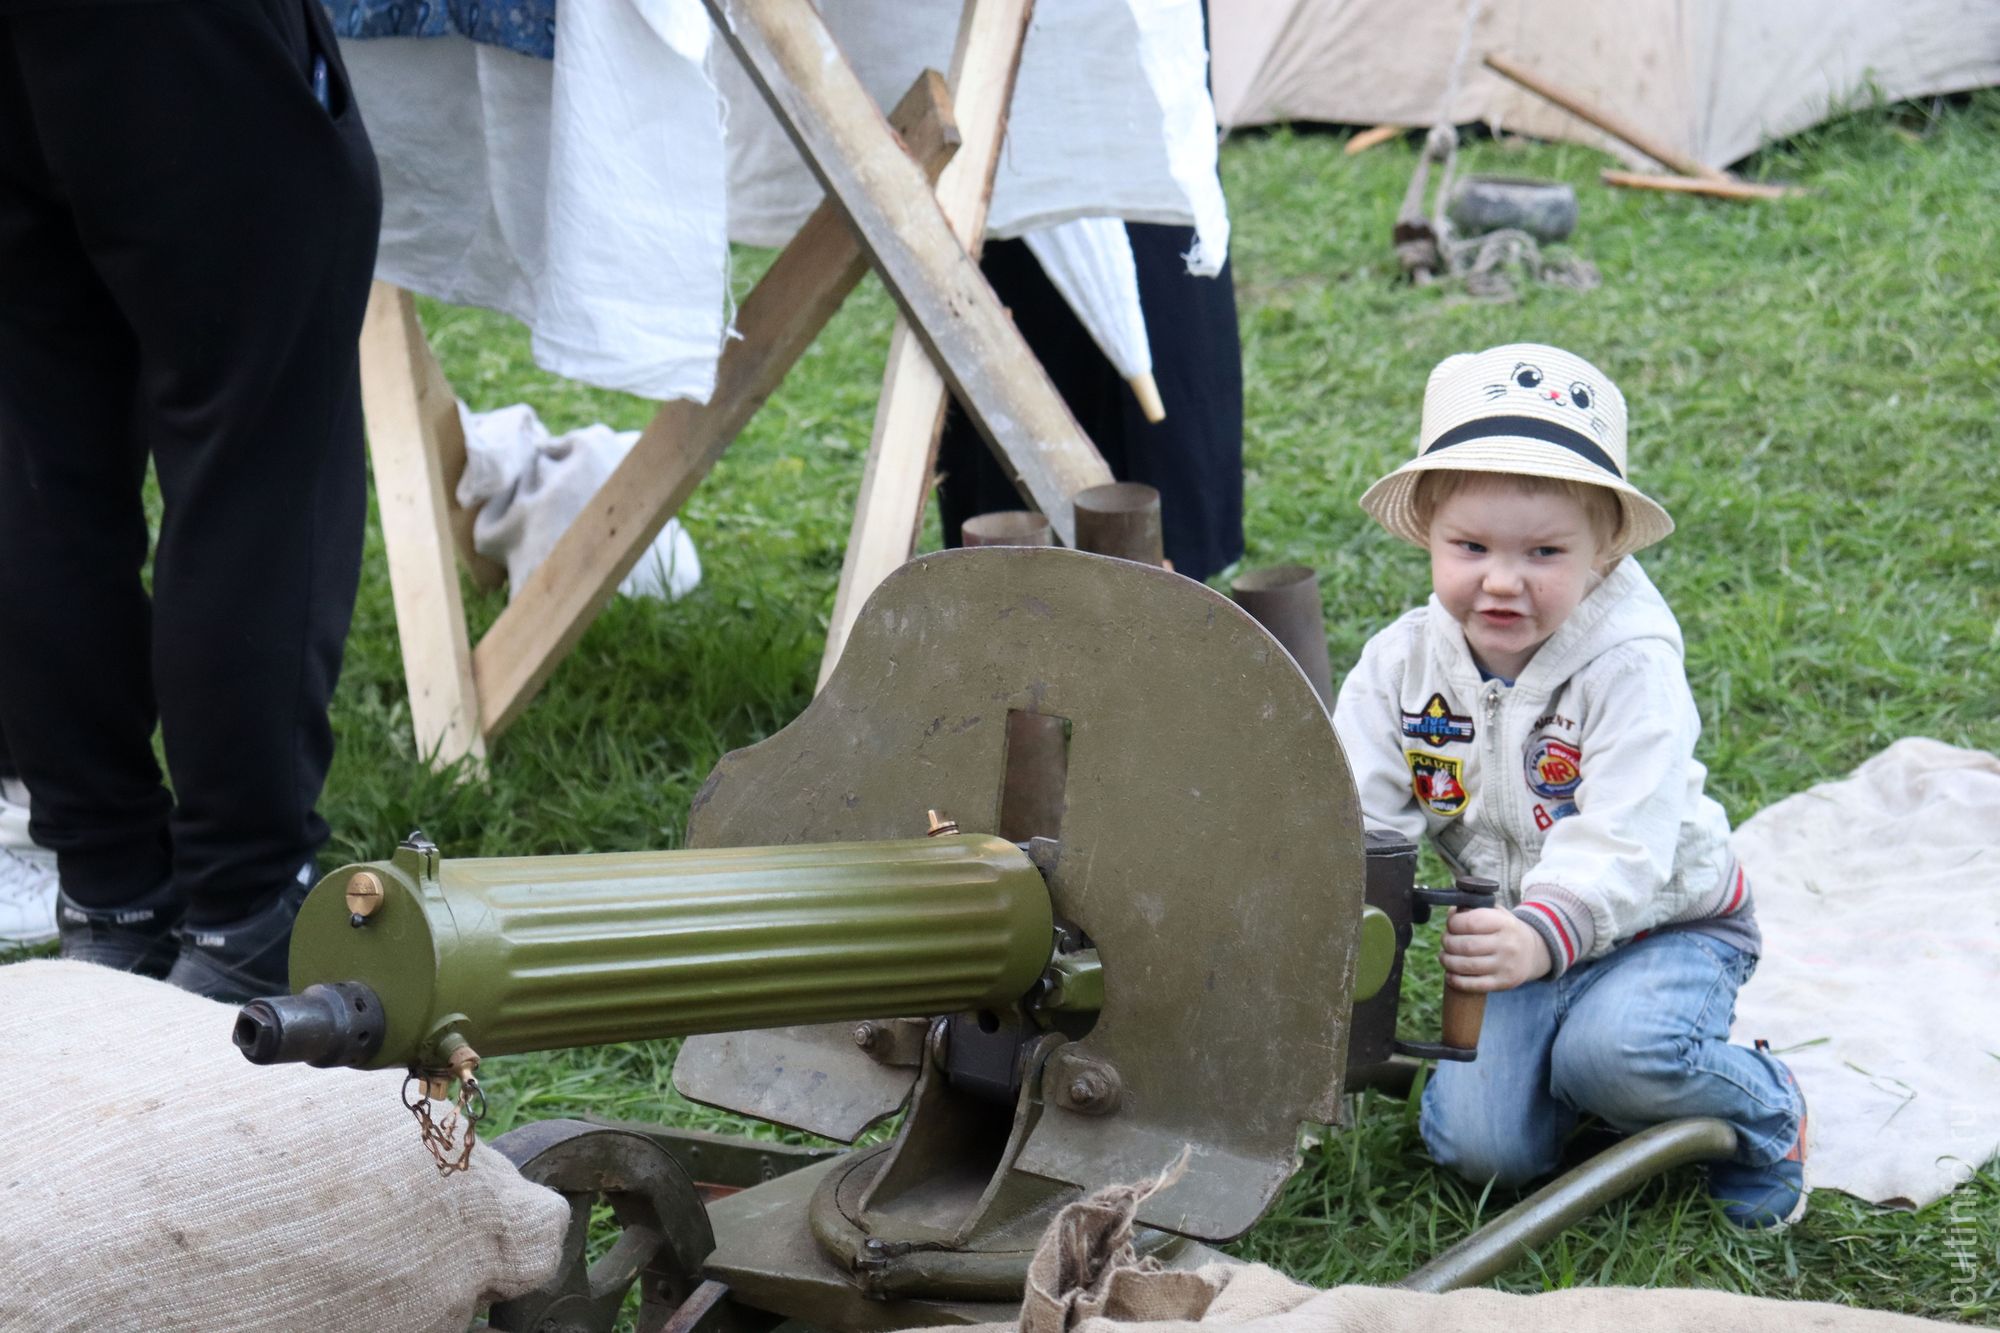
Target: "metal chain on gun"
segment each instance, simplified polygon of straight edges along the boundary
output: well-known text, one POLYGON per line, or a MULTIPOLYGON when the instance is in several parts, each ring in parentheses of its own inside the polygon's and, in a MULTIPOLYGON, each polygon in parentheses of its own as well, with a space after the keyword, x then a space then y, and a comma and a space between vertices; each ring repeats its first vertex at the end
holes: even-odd
POLYGON ((477 1128, 488 1112, 486 1098, 475 1072, 479 1058, 465 1047, 466 1057, 455 1063, 452 1070, 459 1084, 456 1099, 432 1098, 431 1091, 435 1081, 414 1069, 406 1078, 401 1095, 404 1106, 411 1111, 418 1124, 423 1145, 430 1152, 441 1176, 467 1170, 477 1139, 477 1128), (440 1118, 431 1113, 432 1100, 443 1101, 447 1109, 440 1118), (413 1101, 409 1094, 413 1083, 420 1091, 413 1101))

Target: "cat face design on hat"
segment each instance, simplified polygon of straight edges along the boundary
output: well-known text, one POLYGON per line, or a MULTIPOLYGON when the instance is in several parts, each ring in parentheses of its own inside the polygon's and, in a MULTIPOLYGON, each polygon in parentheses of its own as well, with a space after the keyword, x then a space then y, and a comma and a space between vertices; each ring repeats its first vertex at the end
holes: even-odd
POLYGON ((1604 487, 1618 493, 1621 523, 1606 558, 1630 555, 1671 533, 1674 524, 1663 508, 1631 483, 1626 474, 1627 407, 1619 387, 1600 368, 1576 354, 1548 344, 1520 342, 1449 356, 1438 363, 1427 379, 1416 456, 1376 482, 1362 497, 1362 507, 1391 533, 1422 548, 1428 546, 1427 517, 1415 504, 1417 482, 1423 473, 1439 469, 1549 477, 1604 487))
POLYGON ((1558 407, 1569 407, 1579 412, 1592 431, 1602 441, 1609 425, 1593 408, 1600 396, 1598 388, 1585 379, 1575 379, 1565 386, 1550 380, 1539 366, 1528 361, 1517 361, 1503 382, 1485 384, 1483 392, 1487 402, 1524 395, 1537 404, 1550 403, 1558 407))

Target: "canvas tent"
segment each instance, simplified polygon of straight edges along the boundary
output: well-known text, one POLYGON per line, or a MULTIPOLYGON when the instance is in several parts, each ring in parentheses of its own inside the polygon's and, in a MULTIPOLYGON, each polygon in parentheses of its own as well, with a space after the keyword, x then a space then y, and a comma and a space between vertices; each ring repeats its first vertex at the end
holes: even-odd
POLYGON ((1510 131, 1595 145, 1638 166, 1652 165, 1630 149, 1483 67, 1479 57, 1495 51, 1577 91, 1701 162, 1719 167, 1877 94, 1891 100, 2000 84, 2000 2, 1981 0, 1647 0, 1619 5, 1583 0, 1217 0, 1212 14, 1213 88, 1219 123, 1226 129, 1293 120, 1373 125, 1487 122, 1510 131), (1476 13, 1451 105, 1445 106, 1468 12, 1476 13))

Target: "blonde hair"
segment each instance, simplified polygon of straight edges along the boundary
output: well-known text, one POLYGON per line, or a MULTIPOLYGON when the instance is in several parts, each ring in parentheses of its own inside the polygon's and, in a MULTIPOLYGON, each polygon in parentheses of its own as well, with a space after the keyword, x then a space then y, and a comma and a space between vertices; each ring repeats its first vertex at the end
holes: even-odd
POLYGON ((1623 508, 1612 489, 1575 479, 1520 473, 1441 468, 1422 472, 1417 478, 1409 501, 1417 522, 1427 531, 1438 508, 1455 495, 1484 486, 1503 486, 1528 495, 1560 495, 1574 500, 1583 510, 1600 551, 1614 545, 1623 520, 1623 508))

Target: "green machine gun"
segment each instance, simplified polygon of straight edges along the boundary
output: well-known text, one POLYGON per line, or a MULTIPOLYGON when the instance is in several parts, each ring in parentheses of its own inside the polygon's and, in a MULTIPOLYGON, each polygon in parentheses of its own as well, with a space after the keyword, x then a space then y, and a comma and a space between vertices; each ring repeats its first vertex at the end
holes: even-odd
POLYGON ((1413 888, 1414 848, 1364 834, 1350 775, 1323 704, 1282 645, 1232 602, 1198 583, 1140 564, 1059 549, 990 548, 919 557, 886 581, 864 608, 834 675, 802 716, 767 740, 724 757, 692 804, 684 851, 458 861, 414 837, 386 861, 347 866, 322 880, 300 909, 291 956, 292 994, 246 1005, 234 1036, 250 1060, 407 1069, 439 1094, 486 1055, 681 1036, 674 1084, 690 1099, 849 1144, 902 1110, 891 1141, 844 1152, 746 1144, 664 1127, 547 1120, 495 1141, 531 1177, 565 1192, 576 1210, 565 1269, 550 1287, 493 1309, 494 1329, 607 1330, 636 1279, 642 1330, 757 1328, 788 1318, 823 1328, 881 1330, 1012 1318, 1032 1250, 1055 1211, 1101 1187, 1177 1173, 1139 1207, 1139 1248, 1170 1264, 1198 1262, 1254 1224, 1298 1166, 1300 1126, 1336 1122, 1345 1087, 1408 1073, 1393 1038, 1402 949, 1425 902, 1462 900, 1413 888), (597 1200, 609 1201, 622 1232, 609 1254, 587 1262, 583 1237, 597 1200))

